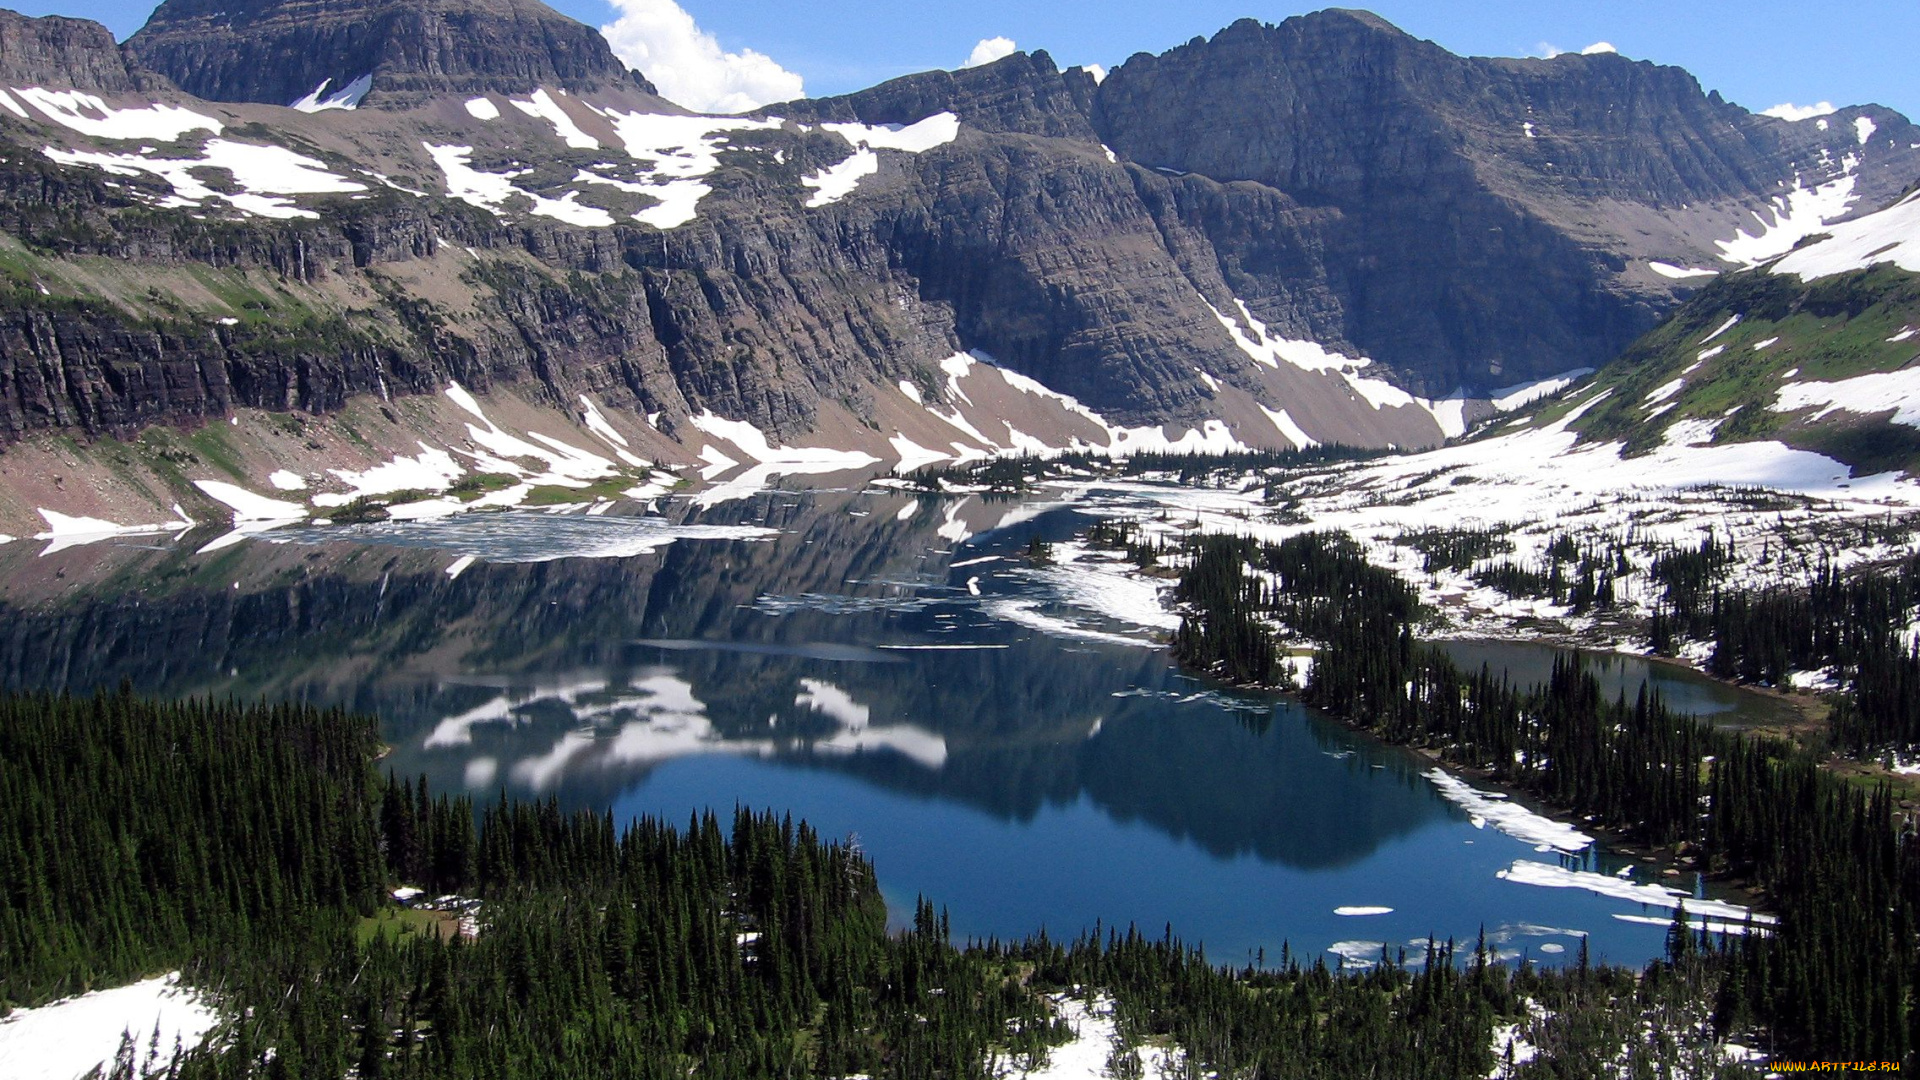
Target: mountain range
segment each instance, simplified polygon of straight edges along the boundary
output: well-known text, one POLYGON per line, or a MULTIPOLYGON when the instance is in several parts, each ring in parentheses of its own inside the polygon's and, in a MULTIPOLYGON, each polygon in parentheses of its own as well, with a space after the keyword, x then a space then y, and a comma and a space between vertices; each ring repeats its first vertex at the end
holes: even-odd
POLYGON ((221 514, 263 519, 320 513, 363 496, 523 500, 538 490, 659 493, 691 466, 713 478, 930 462, 1067 445, 1111 449, 1430 445, 1629 352, 1701 288, 1717 296, 1802 243, 1898 201, 1920 177, 1920 133, 1896 111, 1866 104, 1795 122, 1747 112, 1677 69, 1609 54, 1532 59, 1462 58, 1363 12, 1329 10, 1272 25, 1246 20, 1158 55, 1138 54, 1103 77, 1036 52, 722 118, 690 114, 620 63, 599 33, 531 0, 167 0, 125 44, 84 19, 0 17, 0 530, 75 527, 221 514))

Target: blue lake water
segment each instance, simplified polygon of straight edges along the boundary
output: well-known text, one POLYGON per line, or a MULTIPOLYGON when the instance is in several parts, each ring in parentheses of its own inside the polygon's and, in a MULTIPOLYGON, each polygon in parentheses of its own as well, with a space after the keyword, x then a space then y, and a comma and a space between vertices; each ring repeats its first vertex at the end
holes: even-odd
POLYGON ((776 493, 702 512, 672 502, 653 518, 503 515, 418 527, 311 529, 200 553, 206 538, 93 544, 46 554, 21 543, 0 548, 0 676, 10 686, 96 687, 129 680, 146 692, 302 699, 370 710, 381 716, 392 770, 429 775, 436 787, 672 819, 742 804, 791 812, 830 836, 853 836, 872 858, 896 915, 923 895, 946 907, 961 937, 1073 936, 1097 924, 1172 932, 1228 963, 1281 954, 1360 958, 1436 936, 1471 942, 1482 929, 1506 953, 1549 962, 1572 959, 1585 932, 1595 958, 1635 964, 1662 952, 1665 928, 1615 919, 1666 913, 1625 900, 1504 881, 1497 873, 1524 858, 1611 874, 1635 860, 1593 849, 1570 859, 1483 826, 1436 793, 1423 758, 1364 739, 1283 697, 1229 692, 1183 675, 1147 630, 1072 604, 1073 579, 1035 571, 1019 556, 1032 535, 1066 539, 1088 522, 1073 507, 850 493, 776 493), (1337 915, 1337 907, 1390 908, 1384 915, 1337 915))

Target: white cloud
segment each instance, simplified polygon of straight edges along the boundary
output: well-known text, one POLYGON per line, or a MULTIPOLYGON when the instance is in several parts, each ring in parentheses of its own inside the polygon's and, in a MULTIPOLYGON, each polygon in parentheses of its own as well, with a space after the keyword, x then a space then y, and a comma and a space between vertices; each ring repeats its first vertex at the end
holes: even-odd
POLYGON ((988 64, 1012 54, 1018 48, 1012 39, 1003 36, 981 39, 974 47, 962 68, 970 68, 988 64))
POLYGON ((787 70, 765 54, 747 48, 735 53, 724 52, 712 34, 699 28, 692 17, 673 0, 609 0, 621 16, 601 30, 619 59, 646 75, 667 99, 699 112, 739 113, 770 103, 804 97, 803 77, 787 70))
POLYGON ((1080 66, 1089 73, 1097 85, 1103 82, 1108 73, 1107 69, 1102 65, 1097 63, 1089 63, 1080 66))
MULTIPOLYGON (((1548 42, 1542 41, 1536 44, 1532 56, 1545 59, 1551 59, 1569 53, 1548 42)), ((1580 55, 1617 54, 1617 48, 1609 42, 1600 41, 1589 45, 1579 51, 1580 55)))
POLYGON ((1791 121, 1800 121, 1832 114, 1838 110, 1830 101, 1822 101, 1813 105, 1803 106, 1790 103, 1782 103, 1760 111, 1764 115, 1791 121))

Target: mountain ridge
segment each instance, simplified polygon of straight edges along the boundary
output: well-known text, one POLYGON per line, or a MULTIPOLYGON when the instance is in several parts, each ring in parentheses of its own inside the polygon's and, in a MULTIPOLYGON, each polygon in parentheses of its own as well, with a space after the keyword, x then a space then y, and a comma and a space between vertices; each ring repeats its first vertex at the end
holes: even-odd
POLYGON ((360 92, 375 107, 411 104, 428 94, 527 93, 544 86, 581 94, 627 86, 652 96, 654 85, 617 59, 602 34, 535 0, 165 0, 125 45, 129 54, 202 99, 291 105, 309 95, 322 101, 328 90, 341 94, 365 76, 372 84, 360 92))
MULTIPOLYGON (((1905 119, 1867 106, 1801 124, 1750 115, 1703 93, 1686 73, 1613 56, 1510 61, 1453 57, 1376 19, 1335 12, 1269 25, 1246 20, 1160 56, 1136 55, 1101 82, 1038 51, 967 70, 909 75, 851 95, 778 104, 741 117, 693 117, 626 81, 598 90, 534 86, 517 67, 415 89, 374 76, 365 99, 310 113, 277 100, 223 103, 120 83, 56 92, 14 80, 0 111, 1 169, 0 441, 138 439, 153 425, 197 426, 247 409, 321 418, 459 387, 514 397, 578 426, 587 394, 649 460, 688 461, 710 450, 735 462, 802 447, 915 462, 1085 441, 1104 446, 1432 445, 1491 411, 1489 396, 1607 360, 1648 329, 1727 252, 1745 260, 1848 216, 1920 172, 1905 119), (1307 72, 1300 50, 1343 55, 1352 71, 1307 72), (750 424, 768 449, 727 443, 716 424, 750 424), (1634 125, 1658 122, 1686 135, 1641 146, 1634 125), (974 393, 1013 411, 997 416, 968 406, 974 393), (1259 77, 1285 93, 1243 93, 1259 77), (1561 155, 1597 131, 1590 153, 1561 155)), ((98 34, 59 61, 76 77, 111 81, 129 54, 98 34)), ((267 48, 301 3, 253 3, 267 48)), ((338 445, 327 464, 352 471, 379 463, 338 445)), ((328 103, 309 72, 298 77, 306 107, 328 103)), ((397 427, 368 445, 412 455, 397 427)), ((460 439, 461 424, 422 419, 436 439, 460 439)))

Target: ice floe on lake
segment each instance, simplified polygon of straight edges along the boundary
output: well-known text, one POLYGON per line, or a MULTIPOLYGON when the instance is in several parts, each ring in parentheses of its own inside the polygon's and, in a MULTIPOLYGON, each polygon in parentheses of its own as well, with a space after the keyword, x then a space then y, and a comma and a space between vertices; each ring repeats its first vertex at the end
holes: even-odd
POLYGON ((1571 854, 1584 850, 1593 844, 1595 838, 1515 803, 1504 794, 1477 790, 1438 767, 1423 774, 1443 798, 1466 811, 1475 827, 1490 827, 1515 838, 1553 850, 1571 854))
POLYGON ((278 542, 321 543, 348 540, 458 552, 496 563, 538 563, 570 558, 622 558, 649 553, 681 540, 756 541, 779 535, 777 530, 753 525, 677 524, 660 517, 591 516, 582 514, 556 514, 521 512, 480 515, 455 515, 420 521, 398 521, 349 527, 300 527, 263 534, 263 539, 278 542))
POLYGON ((1657 884, 1635 884, 1617 876, 1571 869, 1558 865, 1517 859, 1509 868, 1498 873, 1499 877, 1513 883, 1552 888, 1573 888, 1616 899, 1672 910, 1684 905, 1690 916, 1716 918, 1730 922, 1750 921, 1759 926, 1770 926, 1778 921, 1775 917, 1753 912, 1749 908, 1737 904, 1692 896, 1680 890, 1657 884))

